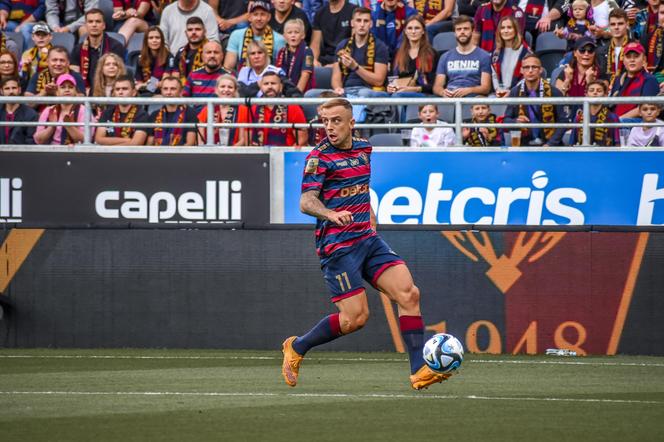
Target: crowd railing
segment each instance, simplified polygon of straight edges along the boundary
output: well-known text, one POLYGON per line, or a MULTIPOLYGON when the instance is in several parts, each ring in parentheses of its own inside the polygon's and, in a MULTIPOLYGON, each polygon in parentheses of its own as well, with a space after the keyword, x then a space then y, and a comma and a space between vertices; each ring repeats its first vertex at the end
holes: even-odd
MULTIPOLYGON (((664 107, 664 96, 650 97, 530 97, 514 98, 510 97, 498 98, 434 98, 430 97, 408 98, 383 97, 379 98, 353 98, 348 100, 354 105, 409 106, 420 106, 425 104, 454 106, 454 121, 434 124, 394 123, 357 123, 355 129, 383 129, 396 130, 401 129, 449 127, 455 130, 456 146, 463 146, 463 128, 495 128, 505 130, 513 129, 548 128, 582 129, 581 147, 591 147, 591 129, 598 127, 627 129, 640 126, 657 127, 664 126, 664 122, 645 123, 641 122, 591 123, 590 105, 602 104, 613 106, 619 104, 639 104, 643 103, 656 104, 664 107), (464 121, 464 108, 478 104, 504 107, 510 105, 551 105, 580 107, 583 117, 581 123, 567 122, 545 123, 474 123, 464 121)), ((214 105, 297 105, 315 107, 330 99, 320 98, 189 98, 141 97, 124 98, 112 97, 22 97, 0 96, 0 105, 15 103, 30 105, 79 104, 84 105, 83 124, 84 141, 78 145, 85 146, 94 146, 93 127, 140 127, 144 128, 163 127, 205 127, 206 140, 214 140, 214 128, 271 128, 316 129, 321 128, 323 124, 311 122, 299 124, 287 123, 256 122, 246 123, 218 123, 214 121, 214 105), (118 123, 93 121, 93 108, 107 105, 182 105, 207 107, 207 123, 118 123)), ((19 125, 28 126, 81 126, 80 122, 30 122, 0 121, 0 127, 19 125)), ((208 141, 207 147, 216 145, 208 141)))

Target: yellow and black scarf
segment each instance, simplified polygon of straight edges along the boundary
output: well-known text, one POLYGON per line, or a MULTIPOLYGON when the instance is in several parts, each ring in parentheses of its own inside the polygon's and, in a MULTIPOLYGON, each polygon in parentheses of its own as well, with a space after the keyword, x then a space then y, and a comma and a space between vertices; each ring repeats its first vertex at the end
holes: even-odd
MULTIPOLYGON (((608 127, 600 126, 591 129, 592 139, 591 144, 598 146, 611 146, 613 141, 611 138, 607 137, 609 131, 608 127)), ((610 111, 607 106, 602 106, 597 115, 595 123, 600 124, 605 124, 610 111)), ((581 144, 583 139, 583 127, 578 129, 578 144, 581 144)), ((583 112, 580 110, 577 114, 576 122, 581 123, 583 122, 583 112)))
POLYGON ((615 76, 623 69, 624 47, 629 41, 629 39, 626 35, 621 43, 621 50, 619 54, 618 66, 616 69, 615 60, 615 44, 612 38, 608 49, 607 56, 607 61, 606 72, 611 74, 610 83, 612 84, 615 76))
MULTIPOLYGON (((497 128, 493 127, 494 128, 488 128, 488 137, 486 137, 480 132, 479 128, 471 128, 469 138, 468 145, 475 147, 484 147, 491 146, 496 138, 498 133, 497 128)), ((496 124, 496 117, 494 114, 490 114, 486 121, 479 121, 472 117, 472 123, 478 124, 483 123, 496 124)))
POLYGON ((179 60, 179 64, 178 69, 183 86, 186 81, 188 74, 196 70, 205 67, 202 58, 204 45, 206 44, 208 40, 205 37, 197 49, 192 62, 189 71, 187 64, 188 55, 191 49, 191 48, 188 42, 181 50, 182 52, 179 60))
MULTIPOLYGON (((112 123, 133 123, 136 113, 139 107, 133 104, 125 115, 124 119, 121 118, 120 106, 116 106, 113 113, 112 118, 112 123)), ((118 137, 118 130, 120 130, 120 137, 125 138, 129 138, 131 139, 135 131, 135 128, 126 126, 124 127, 114 126, 113 129, 114 136, 118 137)))
MULTIPOLYGON (((375 67, 376 41, 374 35, 370 32, 368 39, 366 53, 366 65, 361 67, 373 73, 375 67)), ((351 36, 345 46, 340 52, 345 52, 349 54, 352 54, 355 43, 355 37, 351 36)), ((342 82, 344 82, 350 73, 350 69, 344 65, 340 60, 339 64, 342 75, 342 82)), ((381 86, 373 86, 373 90, 381 91, 386 90, 381 86)))
POLYGON ((38 74, 37 81, 36 90, 36 94, 38 94, 45 89, 45 85, 54 81, 49 69, 47 68, 38 74))
POLYGON ((664 51, 664 28, 660 27, 657 27, 650 37, 648 42, 647 61, 648 71, 654 74, 659 66, 662 60, 662 56, 664 51))
POLYGON ((443 10, 443 0, 415 0, 415 7, 421 16, 426 20, 430 20, 443 10))
MULTIPOLYGON (((237 70, 239 71, 244 64, 247 64, 248 54, 248 47, 250 43, 254 40, 254 35, 253 30, 250 25, 246 30, 244 34, 243 45, 242 47, 240 60, 238 60, 238 66, 237 70)), ((272 63, 274 44, 274 37, 272 29, 268 24, 264 30, 263 35, 262 42, 266 48, 268 53, 268 64, 272 63)))
MULTIPOLYGON (((541 110, 541 123, 555 123, 555 117, 554 106, 551 104, 544 104, 540 106, 541 110)), ((552 97, 552 89, 548 80, 541 79, 539 85, 538 97, 552 97)), ((528 97, 530 96, 526 88, 525 81, 524 79, 521 83, 518 97, 528 97)), ((551 138, 555 132, 555 128, 551 127, 543 128, 544 134, 547 140, 551 138)), ((528 112, 526 110, 526 106, 519 104, 518 113, 519 116, 528 116, 528 112)), ((522 129, 522 136, 526 137, 530 129, 522 129)))
MULTIPOLYGON (((22 75, 29 79, 32 75, 40 73, 48 68, 48 64, 47 57, 42 57, 40 49, 36 45, 30 49, 26 51, 26 55, 24 55, 24 62, 21 67, 22 75)), ((49 43, 46 47, 49 51, 53 45, 49 43)))
MULTIPOLYGON (((153 144, 156 146, 179 146, 183 133, 183 129, 180 125, 184 122, 186 111, 186 106, 177 106, 176 115, 173 123, 179 125, 176 127, 171 127, 165 128, 161 126, 154 127, 154 140, 153 144), (167 144, 163 144, 165 140, 167 144)), ((155 119, 155 124, 163 124, 165 114, 167 111, 166 106, 163 106, 158 113, 155 119)))

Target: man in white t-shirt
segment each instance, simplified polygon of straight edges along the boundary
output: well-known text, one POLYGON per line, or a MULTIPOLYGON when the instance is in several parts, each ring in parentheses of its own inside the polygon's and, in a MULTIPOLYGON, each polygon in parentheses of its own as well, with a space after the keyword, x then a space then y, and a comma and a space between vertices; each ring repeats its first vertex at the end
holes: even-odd
POLYGON ((186 28, 187 19, 193 16, 200 17, 205 26, 207 40, 219 40, 219 36, 218 27, 214 10, 206 3, 200 0, 179 0, 165 7, 162 13, 160 22, 160 26, 165 36, 166 43, 172 55, 176 55, 179 49, 187 43, 186 28))

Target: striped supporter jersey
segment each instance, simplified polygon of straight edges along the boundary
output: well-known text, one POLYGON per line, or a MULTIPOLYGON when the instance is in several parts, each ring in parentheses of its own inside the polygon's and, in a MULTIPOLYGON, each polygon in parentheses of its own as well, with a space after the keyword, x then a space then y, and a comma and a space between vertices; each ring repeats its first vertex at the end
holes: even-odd
POLYGON ((370 163, 371 146, 366 139, 354 138, 352 149, 344 150, 336 148, 326 138, 307 156, 302 185, 302 192, 319 191, 319 198, 328 209, 339 211, 346 210, 353 213, 353 222, 345 226, 337 226, 329 221, 317 220, 316 231, 316 246, 319 257, 323 258, 328 257, 333 253, 351 246, 358 242, 375 234, 370 225, 370 197, 369 188, 371 168, 370 163))

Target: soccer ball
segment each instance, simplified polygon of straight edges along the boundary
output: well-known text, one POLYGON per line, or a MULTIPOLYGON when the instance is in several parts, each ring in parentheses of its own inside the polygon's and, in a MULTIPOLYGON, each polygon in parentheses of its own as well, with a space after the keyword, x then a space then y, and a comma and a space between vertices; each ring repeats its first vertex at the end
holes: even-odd
POLYGON ((438 373, 449 373, 459 368, 463 360, 464 352, 463 347, 459 340, 450 334, 440 333, 435 335, 426 342, 423 349, 423 358, 427 365, 434 371, 438 373))

